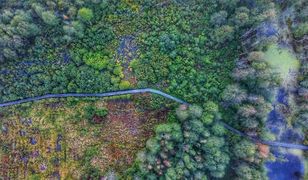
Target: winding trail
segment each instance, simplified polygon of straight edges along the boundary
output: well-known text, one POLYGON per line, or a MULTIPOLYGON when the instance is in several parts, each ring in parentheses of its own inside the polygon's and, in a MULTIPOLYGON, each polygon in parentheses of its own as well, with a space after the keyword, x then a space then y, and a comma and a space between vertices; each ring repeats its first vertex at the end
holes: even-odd
POLYGON ((308 146, 303 145, 299 144, 293 144, 281 142, 273 141, 268 141, 253 137, 250 136, 236 129, 221 121, 219 121, 225 128, 232 132, 248 139, 255 143, 259 143, 271 146, 287 148, 296 149, 304 150, 308 150, 308 146))
MULTIPOLYGON (((165 93, 161 91, 149 88, 145 88, 143 89, 138 89, 126 90, 110 92, 102 93, 76 93, 54 94, 49 94, 41 96, 29 98, 21 99, 19 100, 2 103, 1 102, 0 107, 4 107, 21 104, 23 103, 32 102, 45 99, 55 98, 76 97, 107 97, 114 96, 131 94, 150 93, 157 94, 177 102, 181 104, 190 105, 190 104, 180 99, 165 93)), ((308 146, 297 144, 293 144, 280 142, 272 141, 267 141, 252 137, 236 129, 221 121, 219 121, 225 128, 232 132, 248 139, 255 143, 260 143, 265 144, 271 146, 289 148, 305 150, 308 150, 308 146)))
POLYGON ((24 103, 36 101, 45 99, 56 98, 75 97, 107 97, 114 96, 131 94, 150 93, 157 94, 169 99, 170 99, 179 103, 189 105, 188 103, 182 100, 170 95, 165 93, 158 90, 153 89, 149 88, 143 88, 145 89, 140 89, 126 90, 110 92, 102 93, 75 93, 55 94, 49 94, 41 96, 28 98, 2 103, 1 102, 0 107, 4 107, 9 106, 16 105, 24 103))

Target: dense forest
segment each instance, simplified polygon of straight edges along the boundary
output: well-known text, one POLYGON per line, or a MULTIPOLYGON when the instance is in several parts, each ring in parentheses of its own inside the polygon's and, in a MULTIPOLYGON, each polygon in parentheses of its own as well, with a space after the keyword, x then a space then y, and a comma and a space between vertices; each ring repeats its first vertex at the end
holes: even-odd
POLYGON ((78 92, 104 92, 108 90, 125 89, 132 86, 143 87, 149 86, 158 87, 179 96, 191 102, 218 98, 220 93, 231 80, 229 75, 234 66, 234 61, 241 49, 239 39, 240 35, 251 26, 267 17, 266 8, 261 5, 265 3, 253 4, 247 2, 232 2, 216 1, 202 2, 194 1, 186 2, 168 1, 164 2, 98 1, 85 2, 81 1, 62 1, 56 2, 46 1, 30 2, 26 1, 10 2, 4 1, 1 12, 1 63, 1 101, 5 101, 49 93, 78 92), (131 72, 122 69, 130 67, 139 82, 137 83, 131 79, 131 72), (129 40, 129 52, 123 52, 122 38, 125 44, 129 40))
MULTIPOLYGON (((308 146, 308 110, 307 112, 308 106, 308 65, 307 48, 308 38, 307 33, 308 35, 308 22, 307 24, 308 18, 307 14, 304 13, 305 9, 307 9, 308 3, 306 2, 298 2, 294 4, 296 11, 296 13, 293 18, 294 18, 294 23, 290 24, 293 37, 293 45, 295 50, 299 57, 301 64, 300 70, 300 74, 298 77, 298 81, 297 104, 297 109, 294 118, 293 122, 295 126, 302 130, 305 134, 305 138, 304 143, 308 146), (303 10, 302 7, 307 7, 303 10)), ((308 157, 307 151, 305 156, 308 157)))
MULTIPOLYGON (((105 176, 116 176, 123 179, 239 179, 250 180, 267 178, 263 162, 272 156, 269 152, 262 154, 263 145, 253 143, 227 131, 218 121, 223 121, 251 136, 267 140, 274 140, 275 136, 266 129, 266 120, 272 107, 275 89, 283 84, 283 77, 270 66, 266 53, 270 46, 282 42, 285 37, 278 22, 287 7, 293 7, 295 13, 288 14, 287 24, 291 34, 287 38, 301 63, 296 86, 296 100, 290 118, 291 125, 306 133, 305 141, 308 145, 307 124, 308 77, 307 54, 308 27, 307 4, 304 0, 291 1, 257 0, 164 0, 93 0, 89 1, 77 0, 58 0, 54 1, 44 0, 0 0, 0 102, 4 102, 52 93, 94 93, 137 88, 154 88, 176 96, 194 105, 190 106, 180 105, 179 107, 156 96, 148 97, 144 100, 139 97, 125 97, 144 109, 154 111, 165 109, 166 117, 163 123, 156 123, 152 134, 138 153, 134 151, 134 160, 127 166, 110 174, 112 169, 100 169, 89 164, 92 154, 86 159, 87 152, 91 154, 92 150, 84 150, 85 157, 81 160, 84 166, 76 177, 71 174, 64 178, 98 179, 105 176)), ((85 122, 91 127, 104 120, 111 113, 109 108, 98 108, 94 105, 87 107, 68 121, 75 123, 85 122)), ((0 119, 10 115, 6 112, 0 112, 0 119)), ((7 146, 0 150, 0 154, 9 151, 7 146)), ((41 178, 53 177, 52 172, 41 178)), ((39 179, 40 175, 34 176, 39 179)))

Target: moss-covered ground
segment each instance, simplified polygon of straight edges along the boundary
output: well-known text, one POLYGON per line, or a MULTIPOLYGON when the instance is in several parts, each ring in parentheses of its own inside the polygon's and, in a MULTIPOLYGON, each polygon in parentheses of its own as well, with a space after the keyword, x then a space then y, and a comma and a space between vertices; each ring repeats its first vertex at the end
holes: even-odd
POLYGON ((275 45, 271 45, 265 53, 265 58, 269 63, 276 71, 280 73, 280 75, 284 82, 288 82, 290 77, 290 73, 297 72, 298 70, 300 65, 298 60, 295 56, 295 55, 291 53, 289 49, 285 48, 282 48, 277 45, 273 44, 275 45))

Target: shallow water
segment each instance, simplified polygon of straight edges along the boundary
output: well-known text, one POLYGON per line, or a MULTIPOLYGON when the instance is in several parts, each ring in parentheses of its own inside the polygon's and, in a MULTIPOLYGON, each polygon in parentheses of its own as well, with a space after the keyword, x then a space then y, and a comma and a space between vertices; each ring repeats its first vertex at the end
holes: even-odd
MULTIPOLYGON (((285 48, 279 48, 278 45, 272 45, 265 54, 266 59, 274 70, 279 73, 283 81, 283 85, 277 90, 275 100, 273 104, 273 110, 269 113, 268 118, 266 123, 266 127, 275 135, 277 140, 282 142, 295 143, 302 144, 303 139, 303 135, 295 129, 289 127, 286 119, 283 114, 279 112, 276 108, 276 104, 284 104, 287 108, 290 104, 289 100, 292 95, 288 92, 287 87, 291 85, 292 87, 292 79, 294 79, 292 72, 297 72, 299 67, 299 63, 295 56, 285 48)), ((265 163, 268 172, 267 175, 270 180, 299 180, 303 179, 305 169, 304 160, 302 156, 302 152, 294 153, 289 150, 281 148, 271 148, 271 151, 276 158, 276 161, 273 162, 269 161, 265 163)))
POLYGON ((297 156, 290 153, 285 154, 276 152, 274 156, 279 156, 288 161, 282 161, 268 162, 266 163, 266 167, 268 170, 268 178, 271 180, 298 180, 302 179, 304 172, 304 165, 301 159, 297 156))
MULTIPOLYGON (((285 149, 273 148, 272 146, 271 151, 277 160, 273 162, 269 161, 265 164, 268 171, 268 178, 271 180, 301 180, 304 174, 304 164, 302 155, 295 154, 285 149)), ((267 128, 275 135, 278 140, 282 142, 297 143, 301 144, 303 139, 303 135, 298 132, 290 127, 287 126, 287 122, 284 116, 275 109, 273 109, 269 114, 267 122, 267 128)), ((282 94, 278 92, 276 101, 286 102, 285 98, 288 94, 282 94)), ((278 91, 282 91, 281 89, 278 91)))

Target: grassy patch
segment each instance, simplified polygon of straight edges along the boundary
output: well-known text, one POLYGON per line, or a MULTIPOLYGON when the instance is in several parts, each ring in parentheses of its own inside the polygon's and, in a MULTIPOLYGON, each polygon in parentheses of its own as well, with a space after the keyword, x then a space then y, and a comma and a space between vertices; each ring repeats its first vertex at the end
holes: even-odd
POLYGON ((145 146, 145 142, 153 133, 153 127, 158 123, 166 120, 166 113, 137 110, 134 103, 129 100, 117 99, 113 100, 80 101, 75 102, 73 107, 68 101, 55 102, 51 100, 35 103, 21 111, 9 107, 6 112, 1 117, 1 121, 0 126, 2 130, 0 138, 0 165, 4 178, 21 179, 26 174, 26 178, 35 177, 43 179, 55 178, 59 176, 64 179, 75 179, 99 177, 111 169, 117 173, 120 173, 129 167, 133 162, 136 153, 145 146))

